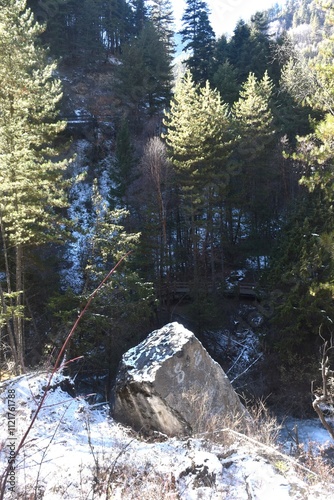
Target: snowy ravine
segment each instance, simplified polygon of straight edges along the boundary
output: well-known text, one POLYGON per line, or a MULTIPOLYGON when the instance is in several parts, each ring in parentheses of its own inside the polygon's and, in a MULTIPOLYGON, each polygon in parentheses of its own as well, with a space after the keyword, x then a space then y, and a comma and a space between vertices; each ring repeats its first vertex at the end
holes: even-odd
MULTIPOLYGON (((301 479, 291 461, 287 460, 278 452, 237 437, 220 445, 201 439, 168 439, 164 436, 152 435, 150 439, 142 439, 132 431, 119 425, 109 417, 107 406, 90 407, 84 399, 72 397, 61 389, 66 378, 58 374, 52 379, 52 386, 25 444, 15 460, 15 492, 11 493, 7 483, 5 499, 91 499, 95 498, 126 499, 138 498, 154 500, 167 499, 259 499, 268 500, 333 498, 334 491, 313 480, 308 484, 301 479)), ((11 443, 18 443, 27 428, 45 388, 49 377, 46 373, 33 373, 1 383, 0 416, 0 467, 2 475, 7 463, 11 443), (15 434, 10 436, 8 401, 15 419, 15 434)))
MULTIPOLYGON (((66 243, 64 258, 64 267, 61 271, 62 288, 65 290, 69 287, 76 293, 81 293, 84 283, 84 263, 89 252, 89 242, 93 235, 94 221, 94 216, 91 209, 92 197, 92 182, 86 179, 89 169, 89 164, 87 158, 90 152, 91 146, 87 140, 82 139, 76 141, 73 146, 75 160, 71 163, 72 175, 74 181, 69 194, 70 204, 68 211, 69 220, 74 224, 71 235, 72 239, 66 243)), ((99 192, 106 202, 110 188, 110 180, 107 171, 109 167, 108 162, 112 162, 111 158, 107 158, 105 161, 104 169, 101 168, 98 174, 98 186, 99 192)), ((76 110, 76 115, 80 112, 76 110)))

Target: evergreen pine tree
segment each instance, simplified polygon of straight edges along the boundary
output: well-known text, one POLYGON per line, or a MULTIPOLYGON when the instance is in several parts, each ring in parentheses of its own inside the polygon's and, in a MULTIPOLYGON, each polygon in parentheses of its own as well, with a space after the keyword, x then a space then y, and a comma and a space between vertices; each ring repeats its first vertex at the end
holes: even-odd
POLYGON ((123 119, 118 131, 116 138, 115 161, 110 174, 110 178, 112 182, 112 187, 110 195, 110 202, 111 206, 116 207, 124 206, 127 210, 129 207, 128 191, 135 178, 134 173, 134 165, 135 161, 134 154, 134 149, 132 143, 128 124, 127 120, 123 119))
POLYGON ((214 74, 212 78, 212 82, 214 86, 220 93, 224 101, 229 104, 233 104, 238 98, 239 94, 239 86, 237 81, 238 77, 238 71, 227 61, 220 65, 217 70, 214 74))
POLYGON ((251 19, 251 35, 250 39, 251 43, 250 48, 250 71, 254 73, 257 78, 262 78, 266 70, 272 79, 271 63, 274 58, 269 56, 271 55, 269 38, 267 33, 268 31, 268 18, 264 12, 257 12, 251 19))
POLYGON ((266 71, 276 85, 279 81, 280 71, 275 52, 276 43, 270 40, 268 34, 268 16, 262 12, 258 12, 251 18, 251 22, 248 24, 241 20, 238 22, 228 46, 229 61, 238 72, 238 81, 239 85, 243 84, 248 77, 249 73, 254 73, 256 77, 261 79, 266 71))
POLYGON ((150 13, 151 18, 161 41, 164 43, 167 52, 172 61, 175 52, 174 29, 174 19, 172 6, 170 0, 152 0, 152 5, 150 13))
MULTIPOLYGON (((333 163, 334 157, 333 151, 334 131, 334 71, 332 62, 334 54, 334 36, 330 32, 320 45, 318 54, 310 61, 303 57, 291 59, 284 69, 282 80, 282 84, 299 102, 321 112, 317 120, 313 118, 312 125, 314 132, 305 137, 297 137, 297 153, 294 157, 302 163, 305 175, 302 181, 312 190, 317 186, 322 188, 332 198, 332 185, 334 177, 333 163)), ((334 8, 323 3, 326 14, 326 22, 330 25, 334 25, 334 8)))
POLYGON ((215 71, 220 65, 225 63, 228 60, 229 56, 229 50, 227 36, 223 35, 216 41, 215 45, 213 59, 213 70, 215 71))
POLYGON ((107 50, 116 55, 121 55, 122 47, 128 41, 132 30, 132 10, 126 0, 103 0, 102 5, 102 25, 105 30, 104 43, 107 44, 107 50))
POLYGON ((331 202, 325 199, 319 188, 310 194, 305 192, 285 223, 272 259, 271 268, 268 278, 272 287, 281 291, 281 296, 273 304, 275 312, 271 322, 272 328, 271 344, 280 355, 282 364, 287 369, 292 368, 292 361, 299 357, 305 363, 305 356, 314 359, 314 352, 317 348, 319 336, 319 327, 324 338, 330 338, 332 330, 332 320, 334 316, 332 279, 334 270, 333 265, 333 213, 330 208, 331 202))
POLYGON ((36 17, 46 23, 46 29, 42 36, 43 40, 50 48, 53 54, 57 57, 62 57, 67 61, 74 61, 78 62, 82 65, 104 57, 106 48, 103 39, 103 29, 102 22, 103 16, 101 10, 101 1, 91 0, 70 0, 66 1, 58 0, 47 2, 38 2, 36 9, 36 17))
POLYGON ((211 64, 211 69, 210 82, 212 83, 213 76, 217 71, 219 67, 227 62, 229 57, 228 46, 228 41, 225 35, 222 35, 215 43, 214 47, 213 56, 211 64))
POLYGON ((248 76, 251 70, 250 65, 250 54, 249 54, 251 42, 251 31, 248 25, 241 19, 237 24, 234 30, 233 35, 229 43, 229 61, 238 71, 238 83, 240 84, 244 83, 248 76))
MULTIPOLYGON (((313 132, 303 137, 297 136, 295 153, 291 155, 296 171, 303 176, 300 180, 309 190, 303 189, 297 208, 290 216, 287 226, 283 228, 280 244, 273 260, 271 277, 284 293, 276 307, 273 323, 274 340, 288 371, 290 360, 302 355, 305 364, 305 356, 313 356, 318 344, 319 329, 323 338, 330 338, 332 333, 333 311, 334 245, 333 197, 334 165, 333 145, 334 141, 334 97, 333 72, 334 38, 329 34, 320 46, 318 55, 309 61, 303 57, 293 57, 283 71, 283 82, 285 89, 309 109, 322 112, 317 118, 315 114, 311 124, 313 132)), ((334 9, 327 4, 326 13, 327 22, 334 22, 334 9)), ((307 3, 302 1, 299 15, 305 15, 307 3)))
POLYGON ((182 39, 182 43, 185 43, 183 51, 190 51, 190 55, 186 61, 187 68, 191 71, 195 82, 203 85, 209 79, 214 50, 215 35, 209 20, 209 10, 206 2, 202 0, 187 0, 187 5, 182 18, 183 28, 180 32, 182 39))
POLYGON ((229 183, 232 172, 228 161, 231 145, 230 127, 227 105, 222 102, 219 93, 209 88, 208 82, 204 88, 197 87, 188 71, 183 80, 179 82, 176 88, 170 111, 166 113, 165 124, 167 128, 166 138, 170 159, 175 169, 177 182, 182 193, 184 211, 183 220, 188 220, 189 224, 183 234, 188 234, 189 240, 183 242, 184 248, 191 246, 190 259, 194 281, 199 279, 199 250, 203 233, 211 244, 210 264, 211 274, 213 280, 215 275, 213 248, 213 242, 216 235, 213 221, 215 210, 221 201, 220 196, 226 189, 229 183))
POLYGON ((240 98, 234 105, 232 111, 235 122, 237 137, 237 146, 234 151, 235 157, 240 166, 240 175, 236 180, 236 189, 239 194, 239 203, 244 213, 249 215, 251 219, 251 228, 259 237, 260 233, 265 234, 266 224, 269 224, 274 212, 273 204, 275 200, 275 186, 274 182, 276 174, 271 160, 275 142, 273 118, 269 102, 274 87, 266 72, 261 82, 257 80, 254 74, 250 74, 240 93, 240 98))
POLYGON ((144 27, 145 24, 148 18, 148 10, 145 4, 145 0, 131 0, 130 3, 133 12, 132 17, 133 21, 133 32, 134 36, 138 36, 144 27))
POLYGON ((147 21, 144 27, 137 38, 133 39, 124 49, 122 55, 122 65, 119 66, 117 72, 119 79, 119 84, 116 89, 125 105, 129 106, 137 124, 142 113, 144 112, 153 115, 163 109, 167 104, 170 98, 172 77, 171 64, 164 42, 161 41, 155 28, 151 22, 147 21))
POLYGON ((42 27, 35 23, 31 11, 26 9, 26 0, 2 0, 0 12, 0 78, 1 82, 0 95, 0 214, 3 269, 6 273, 8 302, 4 301, 4 295, 2 292, 2 312, 12 311, 11 318, 6 320, 10 344, 18 372, 24 369, 24 352, 23 307, 25 302, 24 259, 25 250, 31 246, 57 240, 61 233, 64 222, 59 209, 65 207, 67 202, 64 188, 63 171, 67 163, 56 160, 56 151, 53 145, 56 137, 64 128, 65 124, 57 120, 57 107, 62 95, 60 82, 54 79, 55 65, 47 62, 47 55, 38 42, 42 27))

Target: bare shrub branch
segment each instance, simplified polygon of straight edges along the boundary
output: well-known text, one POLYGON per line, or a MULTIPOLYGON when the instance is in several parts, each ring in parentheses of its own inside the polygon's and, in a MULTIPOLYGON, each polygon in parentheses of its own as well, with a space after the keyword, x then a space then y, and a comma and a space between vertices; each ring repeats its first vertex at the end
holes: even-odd
POLYGON ((333 335, 332 334, 330 341, 325 341, 321 349, 322 358, 320 364, 321 368, 322 384, 320 391, 314 391, 312 386, 312 391, 314 398, 312 405, 325 429, 327 430, 333 440, 334 440, 334 427, 325 419, 324 408, 329 408, 334 413, 334 383, 333 372, 330 368, 330 360, 329 356, 334 347, 333 335))
MULTIPOLYGON (((61 348, 51 372, 42 396, 38 404, 35 412, 26 431, 25 432, 18 445, 13 458, 15 460, 27 439, 43 406, 51 386, 52 381, 55 375, 62 367, 61 362, 68 344, 75 332, 80 321, 85 314, 91 303, 100 290, 119 266, 131 252, 131 251, 123 256, 109 272, 90 296, 84 308, 83 308, 73 326, 63 344, 61 348)), ((0 500, 4 500, 7 481, 11 466, 10 462, 0 478, 0 500)))

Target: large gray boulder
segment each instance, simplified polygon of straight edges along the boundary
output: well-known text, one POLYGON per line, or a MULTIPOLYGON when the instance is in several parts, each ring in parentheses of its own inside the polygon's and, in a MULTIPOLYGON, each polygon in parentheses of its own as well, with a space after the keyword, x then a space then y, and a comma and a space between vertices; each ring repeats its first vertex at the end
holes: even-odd
POLYGON ((223 422, 224 418, 243 418, 247 415, 245 410, 222 368, 215 362, 192 332, 175 322, 168 324, 159 330, 154 331, 141 343, 123 355, 112 397, 112 412, 115 419, 123 424, 132 426, 135 430, 155 430, 171 436, 189 435, 194 431, 205 432, 210 422, 223 422))

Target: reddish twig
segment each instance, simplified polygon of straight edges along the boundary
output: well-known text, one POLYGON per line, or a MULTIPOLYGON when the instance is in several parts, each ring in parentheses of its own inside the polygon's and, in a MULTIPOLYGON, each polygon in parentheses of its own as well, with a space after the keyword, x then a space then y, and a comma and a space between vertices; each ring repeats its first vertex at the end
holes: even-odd
POLYGON ((6 486, 9 473, 11 469, 12 463, 15 463, 16 458, 25 443, 28 436, 45 401, 48 392, 51 386, 51 383, 54 376, 64 365, 59 364, 62 358, 70 340, 74 334, 79 323, 89 307, 91 303, 100 290, 109 279, 110 277, 124 260, 131 252, 131 250, 125 254, 109 272, 90 296, 84 308, 83 308, 64 342, 57 357, 56 361, 53 367, 43 394, 29 425, 16 449, 15 454, 11 457, 11 461, 6 468, 1 477, 0 488, 0 500, 4 500, 6 486))

